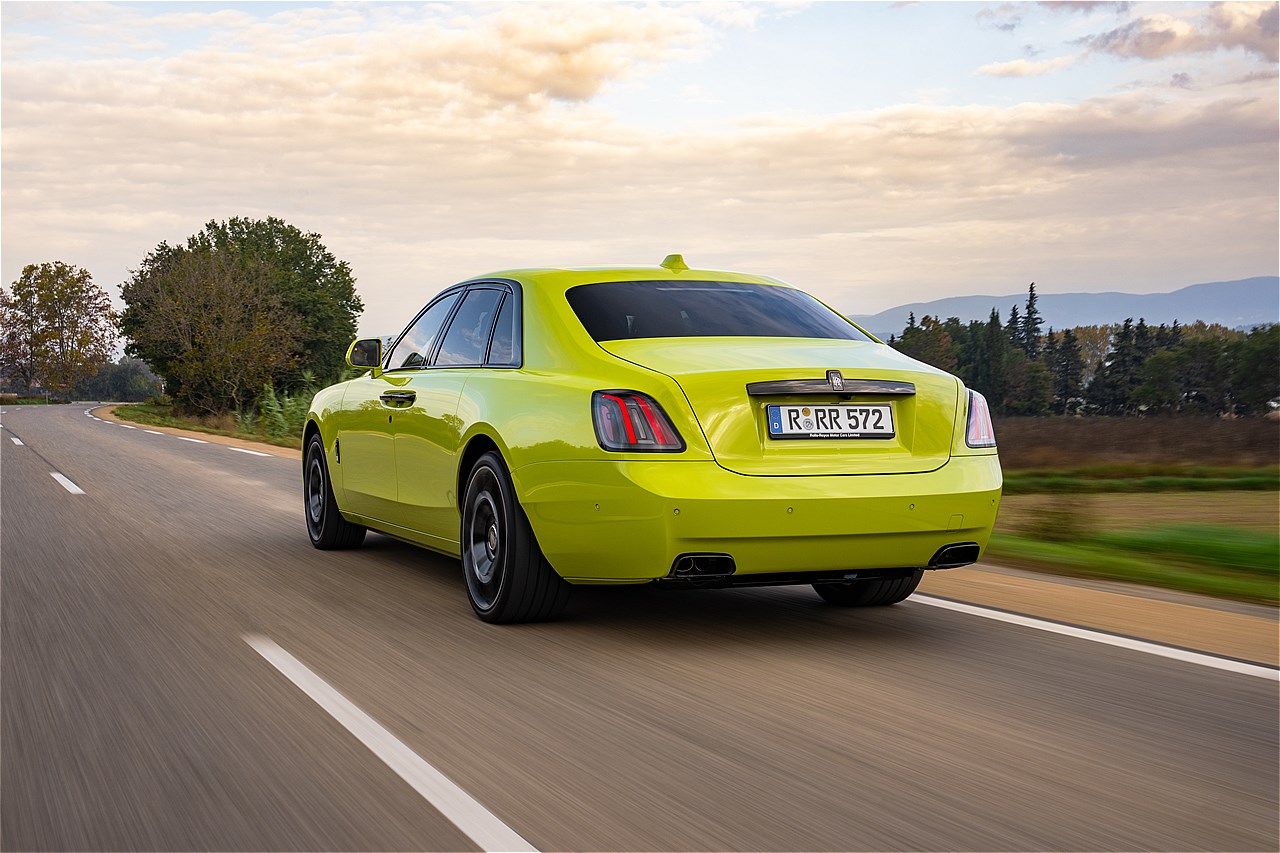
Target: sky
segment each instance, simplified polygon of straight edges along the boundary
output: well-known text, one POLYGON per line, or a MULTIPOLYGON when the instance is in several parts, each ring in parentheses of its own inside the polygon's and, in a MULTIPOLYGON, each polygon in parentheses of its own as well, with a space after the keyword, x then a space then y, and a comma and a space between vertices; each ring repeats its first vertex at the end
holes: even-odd
POLYGON ((333 253, 351 264, 366 307, 361 333, 392 334, 435 292, 466 277, 509 267, 647 265, 680 251, 692 266, 769 274, 801 286, 849 313, 870 313, 907 302, 965 294, 1083 290, 1163 291, 1198 282, 1278 273, 1277 3, 1176 3, 454 4, 379 3, 131 4, 5 2, 0 8, 0 275, 12 282, 24 264, 59 259, 86 267, 111 294, 155 244, 182 241, 212 218, 278 216, 321 237, 333 253))

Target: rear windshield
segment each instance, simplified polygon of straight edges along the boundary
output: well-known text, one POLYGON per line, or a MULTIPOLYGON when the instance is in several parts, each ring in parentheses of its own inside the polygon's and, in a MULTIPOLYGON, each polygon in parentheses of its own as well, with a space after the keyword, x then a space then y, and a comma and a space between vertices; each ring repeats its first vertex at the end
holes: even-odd
POLYGON ((780 286, 708 281, 672 282, 608 282, 577 286, 567 291, 566 297, 587 332, 598 342, 634 338, 744 336, 871 340, 848 321, 802 291, 780 286))

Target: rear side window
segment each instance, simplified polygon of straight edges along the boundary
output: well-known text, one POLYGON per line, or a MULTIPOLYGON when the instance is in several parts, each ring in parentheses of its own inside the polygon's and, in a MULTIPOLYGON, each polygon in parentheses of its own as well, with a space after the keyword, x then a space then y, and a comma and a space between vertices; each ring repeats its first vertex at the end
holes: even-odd
POLYGON ((743 336, 871 340, 849 322, 804 292, 781 286, 708 281, 706 282, 612 282, 577 286, 567 291, 566 298, 586 330, 597 342, 633 338, 743 336))
POLYGON ((498 366, 506 366, 514 363, 514 337, 515 321, 514 312, 515 298, 513 294, 508 294, 504 300, 499 311, 486 364, 498 366))
POLYGON ((444 337, 435 362, 436 366, 480 365, 484 363, 497 308, 503 292, 495 289, 474 289, 467 292, 444 337))
POLYGON ((427 309, 401 337, 392 351, 387 362, 387 369, 415 368, 426 366, 442 325, 458 298, 457 293, 442 299, 427 309))

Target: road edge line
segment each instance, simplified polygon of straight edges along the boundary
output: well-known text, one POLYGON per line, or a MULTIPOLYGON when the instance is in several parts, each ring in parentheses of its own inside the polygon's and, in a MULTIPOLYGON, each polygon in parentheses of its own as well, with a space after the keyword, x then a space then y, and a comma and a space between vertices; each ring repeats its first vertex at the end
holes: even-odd
POLYGON ((266 636, 247 633, 241 637, 245 642, 349 732, 456 827, 484 851, 521 851, 537 853, 536 849, 471 796, 291 654, 266 636))
POLYGON ((909 601, 1015 625, 1127 649, 1225 671, 1276 681, 1280 681, 1280 670, 1266 666, 1100 631, 934 596, 918 594, 911 597, 909 601))

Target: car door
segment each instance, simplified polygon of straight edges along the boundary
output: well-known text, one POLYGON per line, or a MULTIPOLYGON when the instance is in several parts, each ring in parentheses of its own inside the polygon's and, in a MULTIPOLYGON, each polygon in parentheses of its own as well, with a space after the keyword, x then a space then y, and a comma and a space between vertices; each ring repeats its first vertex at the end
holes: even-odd
POLYGON ((373 371, 348 383, 343 402, 343 416, 338 435, 344 510, 377 520, 398 523, 398 487, 395 463, 395 418, 406 413, 413 401, 412 379, 420 369, 428 365, 443 326, 460 298, 461 290, 456 289, 443 294, 427 306, 399 337, 385 359, 382 371, 373 371))
POLYGON ((496 316, 507 289, 502 285, 480 284, 469 287, 451 318, 429 367, 415 372, 406 387, 413 392, 413 403, 396 415, 395 448, 399 500, 397 524, 451 544, 458 542, 459 516, 457 507, 456 458, 465 426, 457 411, 462 390, 473 371, 484 365, 496 316))

